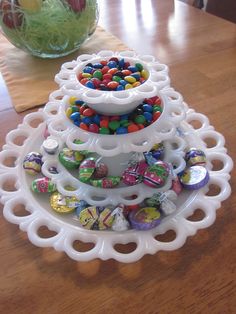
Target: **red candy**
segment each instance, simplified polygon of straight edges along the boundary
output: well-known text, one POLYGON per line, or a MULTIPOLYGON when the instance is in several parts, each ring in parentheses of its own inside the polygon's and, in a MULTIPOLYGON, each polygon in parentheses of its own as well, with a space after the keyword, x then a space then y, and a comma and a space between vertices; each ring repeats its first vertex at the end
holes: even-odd
POLYGON ((128 126, 128 133, 130 133, 135 132, 139 130, 139 128, 136 124, 132 123, 128 126))
POLYGON ((80 124, 80 128, 86 131, 88 131, 89 128, 88 127, 85 123, 81 122, 80 124))
POLYGON ((107 86, 109 88, 113 90, 114 90, 118 87, 119 83, 114 81, 112 81, 108 83, 107 86))
POLYGON ((89 127, 89 131, 93 133, 98 133, 99 131, 99 126, 98 128, 97 124, 90 124, 89 127))
POLYGON ((101 120, 100 123, 100 127, 108 128, 109 122, 109 120, 101 120))
POLYGON ((90 108, 86 108, 83 112, 83 115, 89 117, 93 116, 95 113, 95 111, 94 110, 90 108))
POLYGON ((153 121, 155 121, 160 117, 161 113, 162 112, 158 111, 154 113, 153 116, 153 121))

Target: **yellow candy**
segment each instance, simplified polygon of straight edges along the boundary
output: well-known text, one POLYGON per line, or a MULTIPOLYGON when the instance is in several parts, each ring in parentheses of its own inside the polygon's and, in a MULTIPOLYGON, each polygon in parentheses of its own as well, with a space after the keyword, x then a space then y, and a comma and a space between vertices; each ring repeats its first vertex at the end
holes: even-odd
POLYGON ((82 73, 82 77, 85 78, 91 78, 93 76, 89 73, 82 73))
POLYGON ((78 99, 74 96, 71 96, 69 99, 69 103, 71 106, 75 105, 75 101, 78 99))
POLYGON ((42 6, 42 2, 44 1, 40 0, 19 0, 19 3, 21 7, 27 11, 34 13, 40 11, 42 6))
POLYGON ((66 116, 69 118, 71 115, 73 111, 72 112, 72 108, 68 107, 70 108, 67 108, 66 112, 66 116))
POLYGON ((136 82, 136 79, 134 77, 130 76, 125 76, 124 78, 125 82, 126 80, 127 82, 132 84, 136 82))
POLYGON ((51 195, 50 200, 50 204, 53 210, 58 213, 63 214, 72 213, 75 209, 77 207, 76 203, 80 202, 79 201, 78 199, 74 197, 64 196, 58 192, 55 192, 51 195))
POLYGON ((132 84, 133 88, 134 88, 141 85, 141 83, 137 81, 138 82, 136 82, 132 84))
POLYGON ((133 88, 134 87, 130 84, 126 84, 125 86, 125 90, 133 88))
POLYGON ((148 80, 149 74, 147 70, 142 70, 141 72, 141 76, 146 80, 147 78, 148 80))

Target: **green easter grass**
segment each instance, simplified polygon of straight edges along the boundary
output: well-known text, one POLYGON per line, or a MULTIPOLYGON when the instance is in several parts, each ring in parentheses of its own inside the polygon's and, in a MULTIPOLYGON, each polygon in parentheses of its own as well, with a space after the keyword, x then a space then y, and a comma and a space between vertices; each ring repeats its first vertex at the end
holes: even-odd
POLYGON ((86 8, 81 13, 77 13, 71 10, 67 4, 57 0, 47 0, 43 2, 41 10, 35 13, 29 13, 19 9, 19 12, 23 12, 23 22, 21 26, 15 29, 10 29, 1 22, 3 31, 11 42, 16 46, 20 48, 25 48, 35 55, 42 55, 46 56, 51 54, 54 55, 64 55, 77 49, 94 31, 96 27, 96 19, 97 11, 96 2, 93 0, 86 0, 86 8))

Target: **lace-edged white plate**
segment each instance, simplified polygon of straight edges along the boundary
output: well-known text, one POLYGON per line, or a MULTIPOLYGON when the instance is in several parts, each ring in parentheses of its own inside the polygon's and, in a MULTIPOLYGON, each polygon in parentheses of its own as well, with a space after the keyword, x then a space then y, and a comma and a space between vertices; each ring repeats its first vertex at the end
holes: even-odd
POLYGON ((3 213, 5 218, 10 222, 19 225, 20 229, 27 232, 30 241, 38 247, 53 247, 59 251, 64 251, 68 256, 77 261, 86 261, 98 258, 105 260, 112 258, 121 262, 127 263, 136 261, 146 254, 154 254, 161 250, 174 250, 180 248, 185 242, 188 236, 194 235, 198 229, 206 228, 214 222, 217 208, 221 207, 221 202, 228 198, 231 192, 229 181, 233 163, 224 146, 224 137, 213 129, 215 128, 210 125, 207 117, 191 109, 187 109, 186 120, 182 121, 179 128, 179 132, 189 147, 193 146, 204 150, 208 160, 207 165, 210 175, 210 180, 207 186, 200 190, 192 192, 183 191, 180 195, 177 202, 177 211, 173 214, 164 218, 161 224, 152 230, 146 231, 129 230, 125 232, 101 231, 86 230, 78 226, 78 221, 70 216, 60 216, 50 210, 49 197, 33 194, 29 187, 31 180, 23 171, 22 162, 25 155, 31 151, 38 151, 43 140, 43 131, 46 125, 46 117, 42 110, 28 115, 24 119, 23 123, 16 129, 8 133, 5 144, 0 154, 0 189, 1 201, 4 205, 3 213), (175 233, 175 239, 166 243, 158 240, 158 235, 165 233, 172 229, 175 233), (131 252, 123 253, 117 249, 117 244, 127 244, 131 242, 137 247, 131 252), (198 209, 204 212, 204 218, 199 221, 191 221, 187 219, 198 209), (50 230, 54 231, 54 235, 48 238, 41 237, 39 231, 41 226, 45 226, 50 230), (78 242, 93 244, 87 251, 79 250, 74 244, 78 242), (29 215, 17 216, 16 208, 21 205, 26 209, 29 215), (211 185, 216 186, 219 191, 216 195, 211 196, 207 194, 211 185), (196 120, 201 126, 195 130, 190 124, 196 120), (214 170, 213 165, 216 161, 221 164, 221 170, 214 170), (214 147, 206 147, 209 139, 215 142, 214 147))

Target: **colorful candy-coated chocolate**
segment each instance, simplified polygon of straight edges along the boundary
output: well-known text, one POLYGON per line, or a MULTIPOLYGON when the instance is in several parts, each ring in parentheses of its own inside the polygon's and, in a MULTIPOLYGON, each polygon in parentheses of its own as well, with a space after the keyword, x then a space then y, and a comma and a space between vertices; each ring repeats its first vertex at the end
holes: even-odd
MULTIPOLYGON (((157 120, 160 116, 162 112, 159 112, 158 117, 153 116, 157 113, 151 109, 154 105, 147 104, 148 99, 145 99, 143 103, 138 106, 135 110, 128 114, 119 116, 120 115, 108 116, 102 115, 96 112, 92 109, 87 106, 84 102, 77 100, 73 100, 76 105, 73 105, 66 109, 66 113, 70 120, 77 126, 86 131, 103 134, 116 134, 116 135, 129 133, 138 131, 148 126, 157 120)), ((152 153, 156 156, 160 152, 156 151, 152 153)), ((122 84, 122 80, 118 83, 122 84)), ((110 75, 109 73, 104 75, 110 75)), ((126 83, 126 88, 128 85, 126 83)))
POLYGON ((42 155, 36 152, 29 152, 25 157, 23 161, 23 167, 27 173, 31 175, 35 175, 41 172, 41 168, 43 163, 42 160, 42 155))
MULTIPOLYGON (((110 91, 120 91, 126 89, 134 88, 142 84, 147 80, 149 76, 149 72, 143 68, 142 64, 138 63, 137 62, 138 66, 134 65, 129 65, 131 64, 122 58, 120 59, 113 57, 108 60, 103 60, 94 64, 90 63, 85 66, 82 72, 79 72, 77 77, 81 84, 82 84, 89 88, 110 91), (98 81, 94 81, 95 78, 98 81)), ((73 0, 66 0, 71 2, 73 0)))
POLYGON ((131 224, 132 228, 139 230, 148 230, 153 228, 160 224, 161 220, 161 214, 159 210, 157 208, 153 207, 146 207, 136 210, 130 212, 129 216, 129 220, 131 224))
POLYGON ((63 148, 63 149, 59 154, 59 160, 64 167, 68 169, 74 169, 78 168, 80 164, 80 160, 76 160, 75 155, 75 151, 72 150, 68 148, 63 148))
POLYGON ((186 153, 185 158, 186 162, 188 166, 200 165, 204 166, 206 163, 206 157, 205 153, 201 150, 193 148, 186 153))
POLYGON ((90 182, 93 186, 101 188, 112 188, 116 186, 120 183, 121 179, 121 177, 117 176, 110 176, 100 179, 91 179, 90 182))
POLYGON ((93 174, 93 178, 96 179, 100 179, 106 177, 108 174, 108 169, 107 165, 103 163, 99 163, 98 165, 97 163, 95 170, 93 174))
POLYGON ((31 187, 34 192, 43 193, 51 193, 56 191, 56 186, 49 178, 45 177, 43 178, 41 178, 33 180, 31 187))
POLYGON ((58 192, 54 192, 51 196, 50 199, 50 204, 53 210, 58 213, 65 214, 74 212, 75 208, 76 208, 79 202, 79 200, 75 197, 63 196, 62 194, 58 192))
POLYGON ((166 163, 162 161, 158 161, 153 165, 148 167, 145 172, 144 175, 143 179, 143 183, 151 187, 154 187, 163 186, 166 182, 169 175, 169 165, 166 163))
POLYGON ((192 166, 186 169, 185 170, 180 176, 180 181, 184 188, 190 190, 197 190, 203 187, 208 183, 209 179, 209 174, 206 168, 202 166, 197 166, 192 166))
POLYGON ((92 176, 95 170, 96 166, 96 158, 92 157, 88 157, 83 161, 82 162, 79 168, 79 180, 82 182, 88 182, 92 176))

